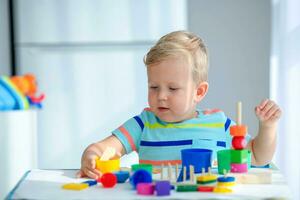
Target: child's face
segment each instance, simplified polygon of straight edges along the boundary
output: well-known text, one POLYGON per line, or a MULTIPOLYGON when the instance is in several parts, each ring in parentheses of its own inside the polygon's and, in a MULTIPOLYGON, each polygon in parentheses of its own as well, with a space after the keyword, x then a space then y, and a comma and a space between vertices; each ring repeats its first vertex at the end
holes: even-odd
POLYGON ((196 85, 193 80, 192 75, 191 69, 186 59, 180 58, 170 58, 160 63, 152 65, 147 67, 148 81, 148 97, 149 105, 154 114, 162 120, 168 122, 178 122, 195 117, 196 115, 196 107, 197 101, 196 97, 197 93, 197 89, 196 85))

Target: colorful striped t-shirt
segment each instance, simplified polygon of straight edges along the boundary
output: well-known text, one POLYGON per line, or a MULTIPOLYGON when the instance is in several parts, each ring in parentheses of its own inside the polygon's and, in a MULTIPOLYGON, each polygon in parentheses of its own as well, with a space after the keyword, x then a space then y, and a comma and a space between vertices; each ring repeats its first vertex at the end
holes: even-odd
POLYGON ((167 164, 169 163, 172 165, 181 164, 181 150, 189 148, 204 148, 213 150, 213 162, 216 158, 216 153, 218 150, 231 148, 231 144, 232 138, 229 133, 229 127, 235 124, 234 122, 225 116, 224 112, 218 109, 201 111, 198 110, 198 117, 181 122, 175 123, 170 123, 160 120, 150 109, 146 108, 141 114, 132 118, 127 121, 117 129, 112 132, 121 142, 125 148, 127 153, 134 151, 138 152, 140 163, 147 163, 155 165, 167 164))

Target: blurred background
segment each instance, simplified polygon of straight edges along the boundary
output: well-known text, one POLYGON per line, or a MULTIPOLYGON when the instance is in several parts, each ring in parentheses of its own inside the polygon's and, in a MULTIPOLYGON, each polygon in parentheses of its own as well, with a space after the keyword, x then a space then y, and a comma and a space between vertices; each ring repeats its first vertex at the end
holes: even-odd
MULTIPOLYGON (((34 73, 38 79, 39 89, 47 95, 42 108, 37 114, 37 127, 36 144, 36 161, 33 167, 43 169, 70 169, 79 168, 81 155, 86 146, 106 137, 123 122, 141 112, 147 105, 147 86, 146 71, 142 59, 152 45, 164 34, 177 30, 189 30, 199 35, 205 42, 209 50, 210 62, 209 80, 210 84, 208 95, 198 107, 202 108, 220 108, 230 117, 235 119, 236 101, 243 101, 243 122, 249 126, 249 134, 253 136, 257 134, 258 123, 253 108, 265 98, 271 98, 279 104, 283 111, 279 126, 277 151, 273 161, 281 170, 294 193, 295 199, 299 199, 300 176, 299 145, 300 141, 297 115, 300 111, 300 11, 300 0, 198 0, 125 0, 121 1, 111 0, 0 0, 0 75, 19 75, 27 73, 34 73)), ((133 153, 123 159, 123 166, 137 161, 137 155, 133 153)), ((1 162, 11 156, 10 151, 1 151, 1 162)), ((5 143, 5 130, 0 128, 0 142, 5 143)))

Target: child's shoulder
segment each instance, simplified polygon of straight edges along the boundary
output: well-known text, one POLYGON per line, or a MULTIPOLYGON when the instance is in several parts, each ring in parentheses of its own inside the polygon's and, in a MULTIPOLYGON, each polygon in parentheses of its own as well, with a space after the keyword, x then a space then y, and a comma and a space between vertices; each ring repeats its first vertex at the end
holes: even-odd
POLYGON ((149 107, 145 107, 147 108, 144 108, 142 112, 138 115, 143 121, 156 121, 156 117, 154 113, 153 113, 149 107))
POLYGON ((202 118, 208 119, 221 120, 223 121, 227 119, 227 117, 224 112, 224 111, 220 110, 222 109, 214 108, 216 109, 209 109, 197 110, 198 112, 198 117, 204 119, 202 118))

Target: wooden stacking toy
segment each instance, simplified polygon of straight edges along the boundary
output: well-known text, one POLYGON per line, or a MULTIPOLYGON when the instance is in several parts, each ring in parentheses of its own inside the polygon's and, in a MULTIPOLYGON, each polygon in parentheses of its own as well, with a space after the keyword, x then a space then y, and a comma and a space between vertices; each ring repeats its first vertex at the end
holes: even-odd
POLYGON ((205 169, 202 170, 202 174, 201 175, 197 177, 197 184, 209 184, 214 183, 216 182, 218 177, 217 176, 217 175, 212 174, 210 168, 209 169, 207 174, 205 173, 205 169))
POLYGON ((242 124, 242 103, 238 101, 237 108, 237 125, 231 126, 230 129, 230 133, 233 138, 232 141, 232 145, 231 156, 230 155, 231 159, 230 171, 234 173, 243 173, 248 171, 248 153, 249 153, 247 149, 245 149, 246 145, 246 141, 245 137, 247 133, 247 126, 242 124))

